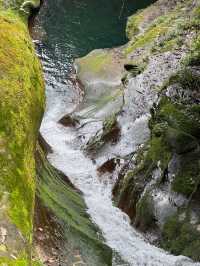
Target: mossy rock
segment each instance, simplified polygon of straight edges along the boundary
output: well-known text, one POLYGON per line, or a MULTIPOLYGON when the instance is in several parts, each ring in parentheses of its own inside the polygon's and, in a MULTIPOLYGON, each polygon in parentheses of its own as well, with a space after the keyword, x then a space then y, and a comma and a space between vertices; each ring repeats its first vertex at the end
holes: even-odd
POLYGON ((129 39, 130 39, 134 36, 138 34, 140 31, 139 26, 140 28, 140 23, 142 22, 144 18, 143 11, 141 11, 141 10, 136 13, 138 14, 133 14, 135 15, 129 17, 128 20, 126 30, 126 34, 129 39))
POLYGON ((6 241, 10 243, 7 247, 7 252, 1 252, 0 261, 8 261, 8 265, 29 265, 31 258, 32 232, 33 226, 33 217, 35 190, 35 162, 34 160, 35 146, 44 109, 44 84, 41 66, 36 56, 34 47, 27 28, 27 16, 20 15, 19 8, 23 1, 16 1, 14 6, 12 1, 8 2, 0 1, 0 62, 1 66, 0 75, 0 85, 1 89, 0 96, 0 164, 1 168, 0 181, 0 189, 7 198, 1 198, 1 204, 4 204, 4 214, 2 209, 0 215, 0 225, 5 227, 9 236, 6 241), (10 255, 14 252, 16 259, 9 259, 10 255), (3 223, 7 220, 7 226, 3 223), (21 235, 21 241, 18 236, 21 235))
MULTIPOLYGON (((151 55, 154 53, 163 53, 174 50, 188 44, 188 39, 184 37, 187 36, 188 32, 197 31, 198 33, 200 20, 199 15, 199 10, 197 2, 195 7, 193 6, 191 1, 185 1, 176 3, 167 1, 158 1, 158 2, 147 8, 130 17, 128 20, 126 32, 128 37, 130 40, 124 51, 125 55, 132 55, 139 50, 147 56, 151 55)), ((193 53, 194 61, 196 61, 195 57, 193 53)))
POLYGON ((103 123, 103 126, 101 130, 97 132, 97 134, 89 140, 89 141, 84 148, 87 152, 94 152, 101 148, 105 143, 109 142, 113 144, 116 143, 120 135, 120 130, 119 126, 117 122, 117 114, 114 113, 113 115, 107 116, 103 123))
POLYGON ((192 106, 186 106, 172 103, 171 100, 166 98, 161 101, 159 114, 158 112, 157 117, 157 121, 162 121, 167 122, 169 126, 176 129, 184 132, 187 134, 197 138, 198 140, 199 136, 200 122, 198 113, 195 112, 191 107, 192 106))
POLYGON ((125 49, 125 54, 132 54, 135 50, 140 49, 145 49, 145 51, 150 50, 155 47, 160 37, 168 33, 172 26, 175 22, 180 12, 179 8, 175 7, 173 11, 168 12, 167 15, 159 16, 151 23, 146 27, 144 31, 137 35, 139 32, 140 23, 144 20, 143 13, 145 14, 145 9, 143 12, 139 12, 136 16, 131 17, 128 21, 127 32, 128 36, 131 40, 130 41, 125 49))
POLYGON ((196 73, 190 68, 185 67, 185 68, 181 70, 181 71, 176 74, 171 76, 169 80, 169 85, 174 83, 178 83, 184 90, 199 91, 200 85, 200 78, 198 72, 196 73))
POLYGON ((199 176, 200 169, 199 168, 200 118, 200 110, 196 102, 183 102, 181 93, 176 99, 166 96, 167 89, 174 84, 178 84, 183 91, 197 91, 199 88, 199 76, 192 70, 187 67, 183 67, 181 71, 171 77, 167 83, 163 87, 160 93, 160 99, 158 104, 154 104, 151 110, 151 118, 149 122, 149 126, 151 131, 151 138, 145 145, 145 149, 143 148, 137 152, 136 161, 134 161, 134 169, 130 170, 130 166, 118 183, 117 192, 115 188, 115 198, 120 208, 129 214, 130 218, 134 222, 136 216, 137 225, 145 231, 149 229, 153 224, 153 214, 149 212, 149 219, 145 220, 144 210, 149 208, 150 203, 144 195, 144 202, 140 198, 146 186, 152 179, 154 168, 159 167, 161 171, 161 178, 156 185, 161 187, 166 184, 170 185, 172 191, 183 195, 191 199, 193 195, 198 189, 200 181, 199 176), (169 181, 168 170, 169 164, 175 154, 178 158, 178 162, 176 170, 169 181))
POLYGON ((172 188, 175 192, 180 193, 188 197, 195 193, 200 183, 200 152, 196 151, 180 156, 179 161, 180 166, 172 183, 172 188))
POLYGON ((10 9, 15 12, 18 13, 22 14, 20 15, 25 15, 27 18, 27 15, 30 15, 31 10, 39 7, 42 1, 38 0, 27 0, 29 1, 23 0, 14 0, 16 1, 10 0, 0 0, 0 10, 2 9, 6 10, 10 9))
POLYGON ((163 228, 162 235, 162 247, 166 249, 176 255, 183 255, 187 256, 191 258, 195 261, 199 261, 200 259, 200 234, 195 227, 195 226, 190 223, 189 217, 185 216, 187 217, 183 220, 179 218, 181 217, 177 213, 176 215, 169 217, 165 224, 163 228))
MULTIPOLYGON (((150 126, 152 133, 152 137, 150 150, 151 150, 150 154, 152 154, 156 161, 165 161, 164 167, 167 167, 170 158, 172 158, 172 154, 179 154, 179 168, 172 183, 172 187, 173 191, 180 193, 188 197, 195 192, 199 183, 199 148, 200 134, 199 136, 200 128, 200 121, 199 108, 195 103, 186 105, 182 104, 181 99, 177 99, 176 102, 168 97, 164 96, 161 99, 159 104, 152 113, 152 117, 150 121, 150 126), (166 156, 167 152, 163 148, 167 149, 170 157, 166 156)), ((191 90, 198 84, 198 77, 194 76, 187 70, 184 70, 170 79, 170 84, 177 83, 181 84, 181 88, 191 90)))
POLYGON ((147 192, 146 192, 138 202, 136 207, 136 211, 135 226, 144 232, 151 229, 151 228, 155 227, 155 222, 154 209, 152 196, 147 192))
POLYGON ((190 54, 185 58, 185 64, 191 66, 199 66, 200 64, 200 37, 198 36, 192 43, 191 50, 190 54))
POLYGON ((199 145, 198 144, 197 140, 192 136, 183 132, 169 127, 167 131, 166 132, 166 139, 169 145, 173 150, 175 152, 178 154, 181 154, 189 152, 198 148, 199 145))
POLYGON ((136 207, 139 200, 146 185, 151 179, 151 177, 153 170, 156 166, 152 158, 147 151, 148 143, 138 153, 135 159, 135 166, 133 170, 129 169, 129 170, 122 174, 115 186, 114 191, 114 198, 117 205, 121 209, 128 214, 134 224, 135 221, 136 213, 136 207))

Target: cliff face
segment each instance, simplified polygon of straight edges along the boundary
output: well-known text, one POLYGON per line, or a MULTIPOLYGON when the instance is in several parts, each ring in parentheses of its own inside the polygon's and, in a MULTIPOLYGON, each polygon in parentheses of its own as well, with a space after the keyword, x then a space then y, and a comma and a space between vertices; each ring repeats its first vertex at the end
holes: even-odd
MULTIPOLYGON (((44 108, 44 85, 41 66, 35 54, 35 52, 27 27, 28 14, 29 8, 27 4, 23 6, 23 1, 0 1, 0 95, 0 169, 1 167, 0 179, 0 265, 31 265, 31 253, 33 222, 33 215, 35 192, 35 166, 34 155, 36 142, 39 128, 44 108)), ((28 1, 31 8, 38 5, 40 1, 32 1, 33 5, 28 1)))
POLYGON ((199 90, 200 84, 200 41, 199 37, 200 11, 200 4, 199 0, 173 1, 160 0, 129 18, 127 27, 128 45, 110 50, 99 50, 91 53, 87 56, 76 61, 77 72, 79 77, 86 89, 84 100, 74 117, 79 121, 81 135, 87 132, 83 141, 83 147, 95 160, 101 170, 102 162, 106 172, 106 160, 113 160, 113 170, 118 177, 113 191, 116 204, 129 215, 134 226, 145 233, 149 241, 166 249, 175 254, 182 254, 190 257, 195 260, 200 260, 200 214, 199 210, 200 184, 199 168, 200 162, 199 144, 200 140, 200 117, 199 108, 200 94, 199 90), (88 127, 94 124, 92 133, 88 134, 88 127), (101 159, 106 153, 106 158, 101 159))
MULTIPOLYGON (((199 147, 200 135, 200 119, 199 106, 200 96, 199 92, 200 82, 199 74, 200 52, 199 26, 200 20, 200 1, 164 1, 160 1, 130 18, 128 22, 127 31, 130 41, 125 50, 130 61, 138 66, 143 65, 145 69, 142 75, 143 80, 149 70, 150 75, 146 85, 142 85, 143 92, 146 98, 153 90, 153 104, 145 104, 150 110, 151 116, 149 120, 150 138, 137 151, 123 170, 114 189, 115 200, 120 208, 129 214, 133 224, 147 234, 157 235, 157 244, 177 255, 182 254, 196 260, 200 260, 199 253, 200 233, 199 229, 200 215, 199 211, 200 181, 199 171, 200 159, 199 147)), ((128 87, 134 89, 139 78, 129 78, 131 74, 128 74, 128 87)))
MULTIPOLYGON (((129 18, 127 29, 127 34, 130 40, 127 45, 115 49, 97 51, 82 59, 76 61, 78 75, 86 89, 84 100, 75 114, 74 121, 79 123, 79 133, 84 136, 82 143, 84 148, 93 158, 99 169, 99 174, 114 171, 118 178, 113 191, 116 204, 129 215, 134 226, 144 232, 150 241, 176 254, 182 254, 200 261, 200 208, 199 204, 200 192, 200 135, 200 111, 199 107, 200 95, 199 89, 200 85, 200 41, 199 37, 200 7, 199 0, 174 1, 160 0, 148 8, 129 18), (94 127, 91 133, 91 123, 94 127)), ((27 28, 27 21, 30 10, 38 7, 40 1, 8 1, 0 0, 0 164, 1 168, 0 179, 0 265, 23 265, 40 264, 31 259, 32 247, 33 213, 35 198, 35 165, 34 156, 39 128, 44 108, 44 86, 41 67, 36 56, 27 28)), ((78 193, 65 184, 62 179, 62 174, 57 172, 47 161, 42 149, 38 146, 37 156, 39 185, 38 194, 43 202, 54 214, 67 233, 65 237, 74 242, 74 246, 79 243, 93 261, 100 259, 99 265, 111 265, 111 251, 98 240, 96 228, 90 223, 85 211, 85 205, 78 193), (66 223, 71 229, 71 236, 67 230, 66 223), (90 245, 95 247, 92 255, 90 245)))

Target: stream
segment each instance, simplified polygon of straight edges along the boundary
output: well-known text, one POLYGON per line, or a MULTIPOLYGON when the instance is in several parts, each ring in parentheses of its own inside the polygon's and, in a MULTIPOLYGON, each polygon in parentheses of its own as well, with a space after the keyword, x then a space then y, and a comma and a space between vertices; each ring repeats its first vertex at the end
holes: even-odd
MULTIPOLYGON (((94 49, 101 48, 107 48, 121 45, 126 43, 125 30, 126 20, 128 16, 152 2, 151 0, 135 1, 129 0, 124 2, 117 0, 108 1, 104 0, 95 1, 93 0, 61 0, 55 1, 49 0, 44 5, 37 19, 34 31, 34 42, 36 43, 38 54, 42 62, 45 76, 47 103, 46 110, 41 127, 41 133, 45 139, 53 149, 53 153, 49 154, 48 158, 51 164, 69 177, 71 182, 82 192, 88 209, 87 211, 93 221, 100 229, 107 245, 117 252, 126 263, 122 265, 141 266, 184 266, 195 265, 188 259, 179 255, 178 257, 168 254, 162 250, 149 244, 145 240, 142 235, 135 230, 130 224, 128 216, 112 204, 112 190, 115 178, 110 179, 110 175, 105 176, 101 179, 97 171, 97 166, 93 160, 83 153, 81 149, 79 132, 75 128, 69 127, 65 127, 58 122, 63 116, 73 112, 82 99, 82 92, 74 78, 74 70, 73 63, 74 59, 85 55, 94 49)), ((118 265, 115 261, 113 257, 113 265, 118 265)))

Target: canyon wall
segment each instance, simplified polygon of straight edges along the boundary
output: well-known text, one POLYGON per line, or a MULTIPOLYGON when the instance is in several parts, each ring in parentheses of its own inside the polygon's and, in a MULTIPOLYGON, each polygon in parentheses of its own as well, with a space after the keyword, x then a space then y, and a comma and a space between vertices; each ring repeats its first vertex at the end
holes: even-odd
POLYGON ((188 1, 172 1, 160 0, 129 18, 126 31, 129 42, 124 46, 112 49, 107 49, 94 51, 85 57, 76 60, 77 74, 85 88, 85 98, 74 116, 75 120, 79 122, 81 135, 87 132, 82 141, 82 149, 93 158, 99 168, 101 174, 112 172, 117 181, 113 189, 113 197, 116 205, 129 215, 133 226, 142 231, 149 241, 177 255, 182 254, 199 262, 200 226, 199 198, 200 194, 200 178, 199 174, 200 160, 199 146, 200 140, 200 119, 199 108, 200 94, 199 90, 200 84, 200 41, 199 37, 200 13, 200 2, 194 0, 188 1), (94 124, 92 133, 88 135, 87 128, 94 124))
MULTIPOLYGON (((33 44, 28 32, 28 21, 29 13, 33 7, 39 7, 40 1, 30 1, 23 5, 23 1, 0 1, 0 92, 0 164, 1 168, 0 181, 0 242, 0 265, 31 265, 32 247, 33 219, 35 196, 35 163, 34 156, 40 123, 43 115, 45 98, 44 93, 44 84, 41 66, 36 56, 33 44)), ((33 261, 34 266, 39 264, 35 261, 33 261)))

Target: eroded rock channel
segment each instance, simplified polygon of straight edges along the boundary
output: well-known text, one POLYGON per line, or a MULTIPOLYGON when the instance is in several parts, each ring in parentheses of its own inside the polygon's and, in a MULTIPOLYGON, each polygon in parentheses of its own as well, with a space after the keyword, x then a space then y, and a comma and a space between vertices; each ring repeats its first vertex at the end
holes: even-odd
POLYGON ((131 1, 66 1, 50 1, 45 1, 38 17, 32 34, 45 73, 47 105, 40 131, 42 136, 36 153, 38 174, 38 204, 36 210, 36 246, 45 265, 87 265, 91 266, 116 265, 146 266, 198 265, 200 236, 199 230, 200 216, 198 201, 199 197, 199 131, 200 127, 199 106, 199 22, 200 18, 199 1, 169 1, 161 0, 146 8, 152 1, 142 1, 137 5, 131 1), (130 15, 127 26, 128 41, 125 36, 126 18, 130 15), (136 13, 139 8, 145 9, 136 13), (174 254, 169 254, 164 249, 174 254), (48 248, 44 248, 46 242, 48 248))

